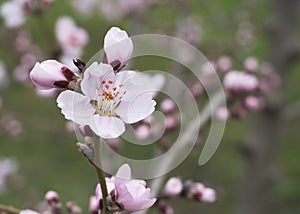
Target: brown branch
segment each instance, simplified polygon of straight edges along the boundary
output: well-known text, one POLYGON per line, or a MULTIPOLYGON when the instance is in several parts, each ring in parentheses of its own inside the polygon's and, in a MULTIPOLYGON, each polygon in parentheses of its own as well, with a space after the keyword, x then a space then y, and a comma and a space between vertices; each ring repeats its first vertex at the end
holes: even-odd
POLYGON ((8 214, 18 214, 22 211, 14 207, 8 205, 0 204, 0 211, 4 212, 8 214))

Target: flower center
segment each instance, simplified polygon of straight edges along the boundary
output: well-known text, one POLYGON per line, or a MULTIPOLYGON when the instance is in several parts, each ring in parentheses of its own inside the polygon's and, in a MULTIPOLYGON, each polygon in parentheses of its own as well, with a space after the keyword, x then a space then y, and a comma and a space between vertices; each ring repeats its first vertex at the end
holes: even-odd
POLYGON ((103 80, 100 85, 99 87, 96 87, 98 98, 98 99, 95 104, 96 112, 102 116, 115 116, 114 110, 118 105, 121 101, 126 92, 123 88, 123 84, 115 85, 115 84, 112 80, 108 80, 108 81, 103 80))

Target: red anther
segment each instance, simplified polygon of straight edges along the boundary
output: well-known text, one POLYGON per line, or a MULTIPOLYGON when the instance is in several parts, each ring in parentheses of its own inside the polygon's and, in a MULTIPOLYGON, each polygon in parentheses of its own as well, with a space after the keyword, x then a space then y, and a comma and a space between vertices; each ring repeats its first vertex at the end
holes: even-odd
POLYGON ((105 84, 107 82, 104 80, 103 79, 102 84, 105 84))
POLYGON ((106 84, 105 87, 107 90, 109 87, 109 85, 106 84))
POLYGON ((116 91, 117 88, 115 87, 111 90, 116 91))
POLYGON ((110 80, 109 79, 108 83, 111 84, 114 82, 110 80))

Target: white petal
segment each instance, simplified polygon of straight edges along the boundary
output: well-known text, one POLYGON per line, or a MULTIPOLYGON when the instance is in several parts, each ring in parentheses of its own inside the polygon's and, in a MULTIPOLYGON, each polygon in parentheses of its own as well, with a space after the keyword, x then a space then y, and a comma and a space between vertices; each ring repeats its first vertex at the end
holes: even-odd
POLYGON ((108 62, 109 63, 114 62, 112 61, 118 60, 122 63, 120 64, 125 64, 130 58, 132 54, 133 49, 133 45, 132 40, 128 37, 127 33, 119 28, 115 27, 112 27, 107 33, 105 36, 104 41, 104 49, 108 62))
POLYGON ((124 122, 129 124, 134 123, 146 118, 147 117, 151 114, 152 114, 155 108, 156 103, 153 99, 152 101, 152 96, 148 93, 143 93, 145 94, 140 94, 132 98, 130 101, 126 102, 121 102, 117 108, 115 109, 115 113, 117 113, 121 118, 124 122))
POLYGON ((102 138, 107 139, 116 138, 123 134, 125 130, 125 126, 123 122, 123 121, 118 118, 115 117, 101 116, 97 114, 96 114, 90 119, 89 124, 90 128, 94 131, 94 133, 102 138))
POLYGON ((123 100, 127 101, 131 99, 138 94, 143 93, 149 93, 152 97, 156 95, 156 94, 163 86, 165 82, 165 77, 161 74, 156 74, 152 76, 151 75, 140 72, 128 71, 122 71, 117 74, 117 80, 123 80, 124 87, 123 89, 127 92, 123 100))
POLYGON ((64 115, 66 119, 71 120, 78 124, 82 125, 86 125, 95 111, 95 109, 91 106, 90 101, 87 97, 81 94, 77 93, 73 91, 65 91, 61 93, 60 94, 57 99, 58 107, 62 109, 61 110, 62 114, 64 115))
POLYGON ((84 94, 93 100, 97 100, 98 94, 102 92, 102 86, 103 88, 102 80, 106 79, 110 79, 114 82, 115 76, 113 69, 110 65, 101 63, 99 65, 96 61, 90 66, 88 67, 84 73, 84 77, 82 81, 81 82, 81 88, 84 94))
POLYGON ((125 164, 121 166, 118 170, 115 177, 118 178, 129 180, 131 179, 131 169, 129 165, 127 164, 125 164))

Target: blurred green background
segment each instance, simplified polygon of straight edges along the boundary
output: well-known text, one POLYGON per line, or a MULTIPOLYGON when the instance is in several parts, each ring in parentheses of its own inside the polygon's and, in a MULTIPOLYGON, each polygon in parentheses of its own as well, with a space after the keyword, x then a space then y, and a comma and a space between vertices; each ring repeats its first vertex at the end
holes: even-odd
MULTIPOLYGON (((131 35, 138 33, 159 33, 174 35, 178 26, 179 21, 185 17, 192 16, 199 20, 202 37, 197 47, 210 59, 215 60, 221 55, 227 55, 231 57, 235 68, 242 69, 243 60, 249 56, 256 56, 261 62, 268 58, 267 53, 268 39, 266 35, 266 26, 271 15, 272 1, 246 0, 220 0, 216 1, 192 0, 174 2, 168 1, 150 6, 142 12, 134 11, 119 20, 108 22, 100 12, 85 16, 77 13, 67 0, 57 0, 47 11, 43 16, 30 16, 24 26, 31 34, 33 43, 38 44, 43 51, 42 60, 51 57, 52 48, 56 46, 54 32, 55 20, 62 15, 68 15, 74 18, 78 26, 85 28, 89 33, 90 41, 84 51, 83 59, 87 60, 102 48, 105 32, 112 26, 118 26, 124 29, 131 35), (254 29, 254 38, 250 45, 243 46, 237 43, 236 37, 239 26, 243 22, 250 22, 254 29), (137 29, 138 24, 143 27, 137 29)), ((34 208, 42 199, 47 190, 54 190, 59 193, 63 202, 70 200, 76 201, 87 212, 89 198, 93 193, 97 181, 94 169, 77 150, 75 135, 66 131, 64 118, 57 107, 54 99, 44 99, 35 95, 33 86, 25 86, 12 79, 10 86, 0 91, 3 104, 0 116, 7 114, 12 115, 22 122, 23 130, 21 135, 14 137, 0 130, 0 157, 13 157, 19 162, 19 172, 10 178, 8 191, 0 196, 0 202, 20 208, 34 208)), ((176 169, 170 175, 179 175, 184 179, 192 179, 216 188, 218 193, 218 202, 211 204, 201 204, 181 199, 171 201, 177 213, 184 213, 188 209, 190 213, 232 213, 236 211, 244 168, 244 160, 240 151, 241 144, 247 135, 248 125, 253 115, 249 114, 244 120, 228 122, 223 140, 218 150, 211 160, 204 166, 196 165, 201 149, 201 145, 176 169)), ((298 141, 299 135, 300 120, 296 118, 284 127, 280 145, 277 151, 276 167, 276 185, 274 189, 274 204, 278 213, 300 213, 300 173, 299 160, 300 145, 298 141)), ((8 30, 1 24, 0 33, 0 57, 5 63, 11 77, 12 71, 19 61, 13 50, 13 40, 14 30, 8 30)), ((295 65, 288 81, 288 92, 285 97, 287 103, 292 103, 299 99, 299 82, 300 78, 299 65, 295 65)), ((143 66, 147 69, 151 68, 152 61, 143 66)))

